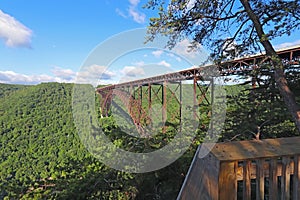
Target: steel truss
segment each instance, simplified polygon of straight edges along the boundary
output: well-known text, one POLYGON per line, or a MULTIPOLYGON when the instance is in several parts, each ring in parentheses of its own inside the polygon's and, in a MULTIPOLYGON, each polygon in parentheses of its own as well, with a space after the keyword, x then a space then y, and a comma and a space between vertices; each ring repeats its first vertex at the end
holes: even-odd
MULTIPOLYGON (((103 116, 108 116, 111 105, 114 98, 119 98, 123 104, 127 112, 131 118, 138 131, 142 136, 147 137, 145 130, 148 126, 150 128, 154 117, 160 117, 158 116, 153 116, 152 110, 153 102, 161 102, 161 110, 162 130, 166 131, 168 117, 173 120, 178 119, 178 123, 181 124, 182 110, 182 94, 183 86, 182 81, 191 80, 193 85, 193 105, 191 105, 192 111, 195 119, 199 119, 198 107, 205 102, 211 105, 213 97, 213 93, 210 95, 211 99, 207 98, 207 92, 209 87, 213 87, 214 76, 228 76, 254 70, 258 68, 263 64, 270 62, 270 59, 263 54, 258 54, 252 56, 236 59, 218 64, 217 67, 212 65, 188 69, 177 72, 146 78, 128 82, 97 88, 97 92, 101 97, 100 103, 101 107, 101 112, 103 116), (168 105, 175 102, 177 103, 178 112, 168 113, 168 105), (214 74, 212 68, 217 68, 220 74, 214 74)), ((295 65, 299 66, 300 58, 300 46, 279 50, 277 52, 285 65, 295 65)))

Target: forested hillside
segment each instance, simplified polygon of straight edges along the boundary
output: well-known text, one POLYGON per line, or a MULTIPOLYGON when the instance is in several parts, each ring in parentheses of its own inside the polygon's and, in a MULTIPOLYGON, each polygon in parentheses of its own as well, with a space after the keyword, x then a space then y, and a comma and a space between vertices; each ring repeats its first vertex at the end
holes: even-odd
MULTIPOLYGON (((80 140, 73 122, 71 105, 73 85, 60 83, 45 83, 33 86, 28 86, 0 84, 0 199, 141 199, 175 199, 187 171, 195 150, 207 130, 208 120, 204 120, 197 130, 198 135, 188 151, 178 160, 168 167, 154 172, 143 174, 133 174, 117 171, 109 168, 98 161, 85 149, 80 140)), ((259 126, 263 124, 261 128, 262 138, 290 136, 299 134, 289 116, 276 89, 269 87, 252 90, 249 86, 227 86, 227 118, 224 132, 219 141, 251 139, 259 126)), ((112 118, 102 118, 105 131, 113 137, 120 131, 112 118)), ((290 84, 299 97, 299 78, 290 84)), ((201 107, 199 112, 208 108, 201 107)), ((122 140, 123 135, 118 138, 122 140)))
POLYGON ((130 190, 130 185, 125 182, 131 179, 131 175, 124 175, 121 173, 107 168, 92 157, 83 146, 80 141, 77 134, 72 120, 71 103, 72 84, 47 83, 29 87, 17 86, 19 87, 1 84, 1 91, 5 91, 5 96, 1 94, 0 105, 0 128, 1 132, 0 143, 0 198, 9 197, 9 199, 30 198, 36 198, 81 199, 97 197, 111 198, 120 197, 130 190))

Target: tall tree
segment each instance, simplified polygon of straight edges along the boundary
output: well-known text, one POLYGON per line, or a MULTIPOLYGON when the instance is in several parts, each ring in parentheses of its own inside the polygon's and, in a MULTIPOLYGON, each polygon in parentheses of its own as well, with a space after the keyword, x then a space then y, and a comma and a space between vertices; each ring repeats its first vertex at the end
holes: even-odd
POLYGON ((212 51, 212 56, 214 60, 223 61, 226 50, 234 45, 240 56, 264 50, 267 56, 271 59, 274 70, 274 75, 277 86, 292 116, 299 131, 300 131, 300 109, 295 99, 293 92, 289 88, 284 72, 284 67, 271 42, 275 38, 285 35, 289 35, 295 30, 300 28, 300 0, 171 0, 167 6, 163 0, 149 0, 145 7, 151 9, 157 9, 158 13, 158 17, 151 18, 148 30, 148 41, 152 41, 158 35, 163 35, 169 38, 167 45, 171 49, 175 44, 185 38, 191 38, 191 47, 195 48, 200 44, 204 45, 212 51))

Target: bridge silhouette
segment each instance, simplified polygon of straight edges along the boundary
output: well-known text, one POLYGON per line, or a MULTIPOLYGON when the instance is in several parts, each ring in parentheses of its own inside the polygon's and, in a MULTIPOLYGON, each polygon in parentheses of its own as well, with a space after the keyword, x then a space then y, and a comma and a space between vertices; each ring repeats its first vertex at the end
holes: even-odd
MULTIPOLYGON (((145 128, 153 123, 153 117, 157 118, 159 116, 152 116, 151 109, 152 111, 153 102, 160 102, 161 106, 161 111, 162 129, 165 130, 165 123, 167 120, 167 112, 168 104, 175 101, 177 104, 178 111, 175 113, 171 113, 171 118, 178 118, 180 125, 182 114, 182 109, 183 82, 188 80, 188 81, 192 82, 192 93, 191 97, 193 102, 190 106, 192 112, 195 119, 199 118, 199 113, 197 109, 199 105, 204 104, 208 105, 212 104, 213 90, 215 77, 222 76, 229 76, 243 74, 259 69, 266 64, 271 64, 271 60, 263 53, 260 54, 252 55, 246 57, 238 58, 213 65, 202 66, 156 76, 141 79, 97 88, 97 93, 101 95, 100 102, 100 107, 102 116, 108 116, 113 102, 115 98, 119 99, 123 105, 124 110, 130 117, 140 135, 146 138, 145 128), (209 87, 211 92, 208 96, 209 87)), ((277 53, 287 67, 294 66, 299 67, 300 57, 300 46, 295 46, 278 50, 277 53)), ((256 80, 254 76, 252 79, 252 86, 256 88, 256 80)))

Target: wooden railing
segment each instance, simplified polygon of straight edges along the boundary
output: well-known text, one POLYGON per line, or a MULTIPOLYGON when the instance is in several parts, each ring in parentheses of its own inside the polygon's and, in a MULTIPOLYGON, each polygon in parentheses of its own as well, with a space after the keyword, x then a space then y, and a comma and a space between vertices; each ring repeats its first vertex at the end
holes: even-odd
POLYGON ((253 199, 283 199, 292 199, 296 200, 300 199, 300 137, 285 138, 258 140, 245 141, 222 143, 218 143, 210 150, 211 144, 203 144, 198 148, 190 168, 177 199, 179 200, 184 199, 202 199, 227 200, 244 199, 248 200, 253 199), (204 149, 209 150, 208 155, 202 158, 199 155, 201 147, 201 153, 204 149))

